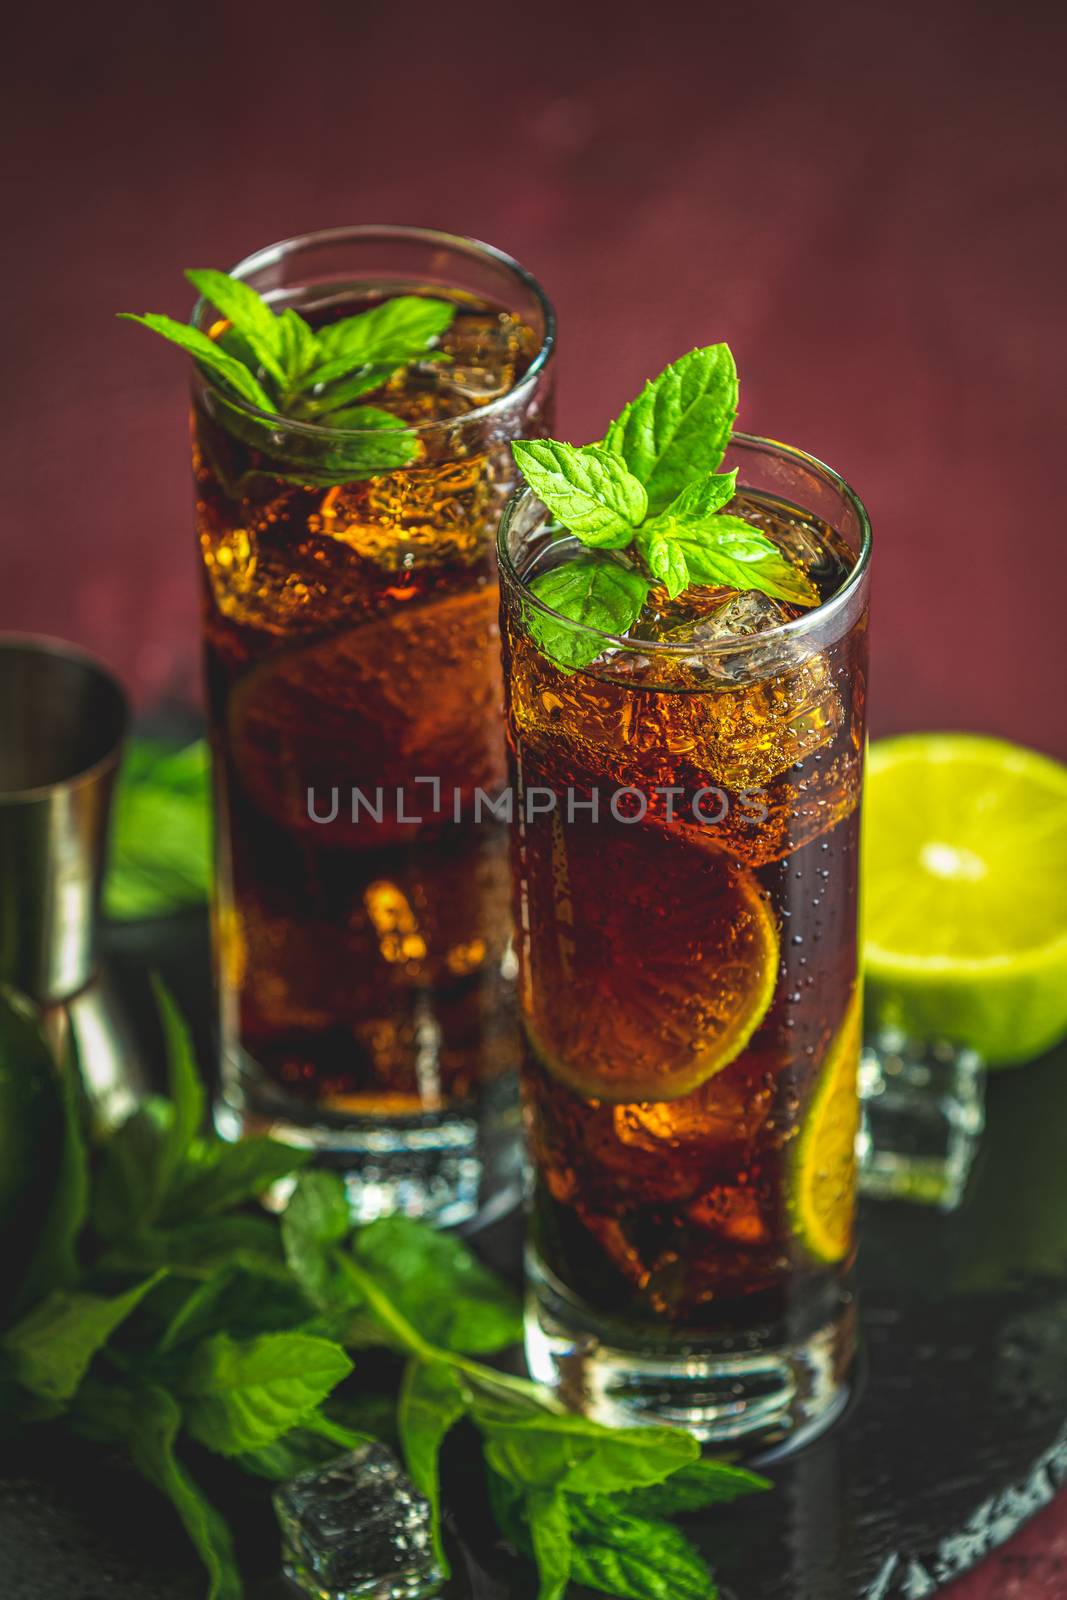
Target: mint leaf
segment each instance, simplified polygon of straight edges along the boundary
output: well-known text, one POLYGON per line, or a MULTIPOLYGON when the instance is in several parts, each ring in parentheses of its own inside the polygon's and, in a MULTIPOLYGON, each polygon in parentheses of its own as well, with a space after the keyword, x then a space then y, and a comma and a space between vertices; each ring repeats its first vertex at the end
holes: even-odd
POLYGON ((319 348, 317 337, 306 321, 292 307, 286 307, 276 319, 279 357, 284 376, 284 384, 287 391, 299 390, 318 358, 319 348))
POLYGON ((508 1416, 476 1399, 471 1413, 486 1438, 486 1461, 494 1471, 526 1488, 596 1494, 657 1483, 699 1456, 699 1446, 689 1433, 657 1426, 611 1429, 571 1413, 544 1412, 508 1416))
MULTIPOLYGON (((155 314, 140 316, 122 313, 184 348, 241 396, 272 416, 281 415, 312 423, 321 418, 351 437, 331 441, 301 467, 300 440, 289 440, 287 470, 259 469, 286 482, 316 486, 341 484, 407 466, 419 456, 418 436, 399 417, 376 408, 353 406, 352 401, 385 383, 401 366, 426 355, 429 344, 452 322, 456 308, 449 302, 419 295, 404 295, 315 331, 291 306, 278 314, 248 285, 212 269, 193 269, 186 275, 232 324, 215 341, 196 329, 155 314), (256 376, 260 369, 268 375, 278 393, 272 396, 256 376)), ((234 430, 269 455, 272 448, 265 420, 234 418, 234 430)))
POLYGON ((325 1310, 334 1310, 359 1303, 359 1294, 341 1271, 335 1258, 335 1246, 345 1238, 351 1229, 351 1218, 343 1181, 336 1174, 312 1169, 301 1174, 282 1216, 281 1233, 286 1261, 290 1271, 313 1302, 325 1310))
POLYGON ((526 619, 530 632, 543 652, 566 669, 580 669, 595 660, 604 650, 604 640, 585 630, 592 629, 617 636, 624 635, 639 615, 650 588, 648 580, 635 570, 609 558, 586 556, 569 560, 530 582, 531 592, 546 605, 580 627, 571 627, 529 607, 526 619))
POLYGON ((208 1501, 175 1453, 182 1413, 172 1396, 157 1387, 140 1392, 130 1414, 126 1438, 136 1467, 153 1485, 169 1498, 209 1575, 208 1600, 241 1600, 243 1590, 230 1532, 219 1511, 208 1501))
POLYGON ((152 984, 163 1031, 169 1095, 172 1115, 164 1130, 154 1167, 154 1195, 150 1220, 158 1213, 204 1117, 205 1097, 188 1028, 170 993, 160 979, 154 974, 152 984))
POLYGON ((572 1556, 570 1522, 567 1503, 562 1494, 536 1491, 526 1496, 525 1506, 533 1550, 539 1573, 538 1600, 560 1600, 566 1591, 572 1571, 572 1556))
POLYGON ((298 396, 294 402, 293 413, 303 420, 320 421, 326 426, 333 426, 333 413, 344 408, 363 395, 381 387, 392 375, 396 369, 391 364, 372 364, 358 368, 354 374, 334 381, 317 393, 298 396))
POLYGON ((783 601, 808 606, 818 603, 819 593, 807 575, 787 561, 770 539, 741 518, 720 514, 691 527, 665 514, 659 521, 662 525, 661 537, 678 545, 684 555, 691 581, 702 584, 727 586, 741 591, 756 590, 783 601))
POLYGON ((260 1273, 273 1271, 280 1276, 285 1273, 276 1224, 264 1216, 233 1214, 166 1228, 149 1229, 114 1244, 99 1262, 101 1269, 111 1272, 150 1271, 166 1265, 179 1275, 207 1279, 224 1267, 247 1265, 252 1270, 260 1273))
POLYGON ((486 1353, 500 1350, 522 1339, 522 1317, 518 1298, 510 1288, 483 1266, 458 1237, 436 1230, 426 1223, 396 1214, 361 1227, 352 1238, 352 1251, 357 1261, 369 1271, 397 1308, 425 1339, 448 1350, 469 1353, 486 1353))
POLYGON ((145 1101, 106 1142, 93 1195, 93 1222, 98 1233, 108 1242, 128 1239, 154 1225, 204 1115, 204 1095, 187 1026, 164 985, 154 979, 154 988, 162 1026, 170 1093, 170 1100, 153 1097, 145 1101))
POLYGON ((314 470, 314 482, 318 484, 334 481, 342 483, 356 478, 394 470, 408 465, 418 457, 419 447, 416 434, 394 415, 374 407, 360 406, 338 411, 328 418, 329 427, 355 430, 347 436, 331 439, 317 460, 314 470))
POLYGON ((91 1294, 54 1291, 5 1333, 2 1343, 17 1381, 31 1392, 53 1402, 62 1403, 73 1397, 94 1356, 159 1281, 161 1274, 156 1274, 122 1295, 107 1297, 91 1294))
MULTIPOLYGON (((661 515, 694 526, 702 523, 726 506, 736 494, 737 469, 725 474, 711 472, 687 484, 665 508, 661 515)), ((650 518, 645 524, 646 529, 650 529, 659 518, 650 518)))
POLYGON ((684 550, 678 541, 669 537, 658 528, 647 525, 637 533, 637 547, 652 576, 666 587, 669 598, 674 599, 686 589, 690 582, 690 574, 684 550))
POLYGON ((156 1173, 174 1116, 174 1108, 163 1097, 151 1096, 105 1141, 92 1190, 91 1215, 94 1230, 108 1244, 127 1240, 152 1224, 159 1201, 156 1173))
POLYGON ((712 534, 714 514, 734 496, 737 473, 733 472, 725 474, 710 473, 688 485, 661 514, 647 519, 638 530, 636 539, 637 547, 653 577, 665 585, 671 600, 681 594, 693 579, 685 551, 677 535, 683 528, 687 536, 695 537, 702 533, 712 534))
POLYGON ((718 1591, 701 1555, 681 1530, 667 1522, 633 1516, 619 1510, 610 1500, 587 1500, 576 1497, 569 1501, 572 1537, 572 1564, 574 1579, 620 1600, 715 1600, 718 1591))
POLYGON ((322 385, 371 363, 395 367, 405 364, 423 353, 431 341, 450 327, 457 309, 451 302, 420 295, 401 295, 360 313, 325 325, 317 334, 319 362, 308 378, 308 385, 322 385))
POLYGON ((200 331, 166 316, 152 313, 142 315, 119 313, 120 318, 142 324, 187 351, 202 366, 209 368, 243 398, 267 413, 274 413, 274 403, 251 371, 237 358, 200 331))
POLYGON ((124 919, 152 916, 206 901, 211 881, 211 825, 208 750, 203 739, 176 751, 155 741, 133 738, 127 749, 117 786, 108 871, 103 899, 107 916, 124 919))
POLYGON ((768 1490, 771 1486, 768 1480, 745 1468, 711 1458, 700 1458, 686 1465, 660 1483, 633 1490, 620 1495, 615 1503, 622 1509, 634 1515, 663 1516, 698 1510, 714 1504, 726 1503, 749 1493, 768 1490))
POLYGON ((161 1219, 163 1223, 206 1218, 225 1211, 242 1202, 260 1197, 276 1183, 306 1165, 312 1159, 312 1152, 281 1143, 267 1136, 252 1136, 231 1144, 215 1139, 194 1141, 164 1207, 161 1219))
POLYGON ((609 549, 623 549, 632 541, 634 528, 644 518, 648 504, 644 488, 619 456, 597 446, 576 447, 551 440, 513 442, 512 450, 521 473, 555 518, 587 546, 609 549))
POLYGON ((281 357, 280 318, 250 285, 221 271, 206 269, 186 269, 185 277, 207 301, 214 305, 251 350, 260 366, 282 387, 287 383, 286 367, 281 357))
MULTIPOLYGON (((329 428, 365 432, 404 434, 404 439, 382 441, 378 439, 362 444, 362 448, 372 448, 377 451, 384 449, 403 448, 407 453, 404 461, 412 459, 416 448, 411 432, 400 419, 393 414, 373 406, 350 406, 335 411, 328 417, 329 428)), ((342 448, 347 452, 349 445, 346 440, 342 448)))
POLYGON ((449 1570, 441 1532, 441 1492, 438 1459, 445 1436, 466 1412, 466 1399, 455 1372, 443 1362, 426 1362, 413 1357, 406 1366, 398 1403, 398 1427, 408 1472, 415 1486, 429 1503, 431 1510, 433 1547, 439 1565, 446 1577, 449 1570))
POLYGON ((272 1332, 244 1342, 220 1332, 196 1347, 180 1387, 189 1432, 210 1449, 227 1456, 260 1448, 301 1423, 352 1369, 352 1364, 338 1344, 301 1334, 272 1332))
POLYGON ((647 491, 649 513, 658 514, 688 483, 717 467, 723 456, 737 409, 738 389, 736 370, 731 352, 724 343, 689 352, 647 383, 637 398, 628 404, 608 431, 604 447, 622 458, 647 491))

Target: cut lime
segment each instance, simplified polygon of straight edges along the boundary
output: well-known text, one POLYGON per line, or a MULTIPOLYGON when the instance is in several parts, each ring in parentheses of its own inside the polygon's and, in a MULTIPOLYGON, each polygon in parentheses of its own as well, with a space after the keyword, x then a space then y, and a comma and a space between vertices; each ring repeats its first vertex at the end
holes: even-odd
POLYGON ((857 1081, 861 1032, 861 1008, 858 990, 852 997, 843 1020, 827 1051, 812 1101, 791 1154, 788 1203, 795 1232, 808 1253, 825 1264, 839 1261, 846 1255, 851 1243, 856 1191, 856 1142, 859 1120, 857 1081))
POLYGON ((864 948, 869 1012, 875 1020, 921 1040, 941 1039, 974 1049, 990 1065, 1016 1064, 1044 1052, 1067 1031, 1067 768, 1046 757, 997 739, 970 735, 930 734, 889 739, 873 746, 869 754, 864 831, 864 948))
POLYGON ((691 844, 665 828, 554 826, 551 860, 544 860, 529 887, 530 915, 539 932, 525 1019, 533 1048, 553 1076, 584 1097, 614 1104, 666 1102, 689 1094, 737 1058, 768 1011, 777 981, 779 945, 776 923, 756 879, 715 852, 691 844))

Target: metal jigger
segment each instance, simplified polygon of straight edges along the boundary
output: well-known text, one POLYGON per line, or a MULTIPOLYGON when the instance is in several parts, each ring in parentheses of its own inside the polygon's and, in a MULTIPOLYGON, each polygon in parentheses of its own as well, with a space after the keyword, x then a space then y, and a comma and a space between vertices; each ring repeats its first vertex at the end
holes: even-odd
POLYGON ((22 993, 39 1007, 44 1031, 58 1059, 73 1041, 94 1118, 106 1126, 123 1119, 142 1096, 132 1035, 113 984, 98 960, 99 911, 113 790, 129 720, 127 700, 117 681, 89 656, 60 641, 28 635, 0 634, 0 982, 22 993))

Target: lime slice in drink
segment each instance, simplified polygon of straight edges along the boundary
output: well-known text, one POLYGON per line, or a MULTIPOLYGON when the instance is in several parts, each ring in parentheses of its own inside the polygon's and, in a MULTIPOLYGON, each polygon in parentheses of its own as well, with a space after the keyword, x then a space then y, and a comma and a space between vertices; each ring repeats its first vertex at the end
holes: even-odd
POLYGON ((755 878, 722 856, 659 827, 554 827, 554 854, 529 887, 529 912, 541 929, 535 973, 524 1009, 531 1045, 551 1075, 585 1098, 616 1104, 663 1102, 686 1096, 737 1058, 768 1011, 777 981, 779 944, 776 923, 755 878))
POLYGON ((1067 769, 1053 760, 995 738, 934 733, 889 739, 873 746, 869 755, 865 819, 864 922, 868 1012, 877 1023, 896 1027, 918 1040, 942 1039, 974 1049, 990 1066, 1016 1064, 1042 1053, 1067 1032, 1067 769))
POLYGON ((842 1022, 827 1051, 813 1097, 791 1155, 788 1196, 789 1209, 796 1234, 809 1254, 826 1264, 838 1261, 847 1253, 851 1242, 856 1183, 856 1142, 859 1120, 857 1081, 861 1035, 861 1007, 858 989, 852 996, 842 1022))

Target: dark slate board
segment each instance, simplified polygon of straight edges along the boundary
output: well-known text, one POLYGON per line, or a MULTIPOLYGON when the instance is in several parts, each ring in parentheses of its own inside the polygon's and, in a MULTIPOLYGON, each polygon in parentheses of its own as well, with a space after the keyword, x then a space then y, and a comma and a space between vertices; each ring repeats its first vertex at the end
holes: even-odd
MULTIPOLYGON (((964 1204, 952 1217, 888 1202, 865 1205, 859 1273, 863 1352, 852 1404, 830 1433, 795 1456, 767 1463, 776 1488, 689 1527, 713 1560, 725 1600, 917 1600, 971 1567, 1049 1500, 1067 1476, 1067 1140, 1067 1048, 1023 1069, 989 1081, 987 1130, 964 1204)), ((15 1600, 199 1600, 204 1584, 166 1507, 116 1461, 42 1436, 27 1454, 6 1453, 0 1466, 0 1593, 15 1600)), ((114 960, 146 1030, 150 1025, 143 971, 147 962, 161 966, 194 1019, 200 1045, 210 1051, 207 957, 202 918, 193 916, 117 933, 111 941, 114 960)), ((446 1458, 446 1488, 460 1560, 448 1593, 456 1600, 533 1600, 528 1573, 496 1545, 459 1437, 446 1458)), ((221 1470, 214 1490, 226 1502, 249 1576, 249 1600, 268 1600, 291 1592, 276 1576, 277 1548, 273 1522, 261 1490, 221 1470)), ((477 1236, 483 1253, 504 1270, 517 1271, 520 1225, 512 1218, 477 1236)))

